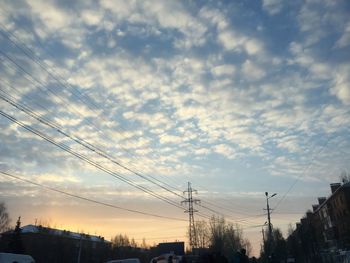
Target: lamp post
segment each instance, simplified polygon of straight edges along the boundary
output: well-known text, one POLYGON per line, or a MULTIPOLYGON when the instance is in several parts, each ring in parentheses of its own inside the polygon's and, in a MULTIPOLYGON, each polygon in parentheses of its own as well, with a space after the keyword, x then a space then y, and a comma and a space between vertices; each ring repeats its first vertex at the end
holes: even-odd
POLYGON ((265 192, 267 207, 268 221, 268 228, 269 232, 268 241, 268 249, 267 254, 270 254, 272 239, 272 228, 270 212, 269 201, 269 199, 277 195, 277 193, 275 193, 270 196, 269 196, 268 192, 265 192))

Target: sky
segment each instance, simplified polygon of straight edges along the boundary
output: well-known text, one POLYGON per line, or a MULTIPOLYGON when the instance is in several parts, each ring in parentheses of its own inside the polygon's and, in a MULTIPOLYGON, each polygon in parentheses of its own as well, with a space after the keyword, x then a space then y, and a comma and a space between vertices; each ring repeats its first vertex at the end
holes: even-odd
POLYGON ((273 209, 272 224, 286 232, 289 223, 294 225, 320 196, 329 196, 329 184, 340 180, 340 175, 349 172, 350 140, 350 3, 345 0, 312 0, 190 1, 144 0, 120 1, 116 0, 82 1, 0 0, 0 11, 0 110, 0 170, 27 181, 0 174, 0 200, 6 203, 13 225, 20 215, 24 224, 45 223, 55 227, 101 235, 109 239, 120 232, 141 241, 144 236, 147 242, 186 240, 187 215, 183 194, 190 182, 202 204, 196 206, 195 220, 205 220, 213 214, 224 216, 228 222, 238 223, 253 246, 255 255, 259 253, 261 240, 261 226, 266 220, 266 192, 278 194, 269 200, 273 209), (83 197, 90 201, 79 199, 32 184, 34 183, 83 197), (91 202, 96 201, 114 206, 110 207, 91 202), (141 212, 146 214, 135 213, 124 209, 141 212))

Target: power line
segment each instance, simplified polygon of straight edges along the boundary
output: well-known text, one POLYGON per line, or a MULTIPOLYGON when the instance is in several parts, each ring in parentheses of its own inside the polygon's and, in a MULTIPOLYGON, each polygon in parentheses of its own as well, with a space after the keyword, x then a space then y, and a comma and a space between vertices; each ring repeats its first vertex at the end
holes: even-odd
MULTIPOLYGON (((20 110, 32 117, 36 119, 40 122, 52 128, 63 135, 67 137, 86 148, 113 162, 114 164, 116 161, 107 156, 102 152, 102 153, 98 151, 99 149, 96 150, 94 146, 90 144, 87 145, 85 141, 81 139, 78 139, 63 131, 58 127, 54 124, 53 124, 49 121, 44 119, 36 114, 25 106, 21 105, 18 103, 10 99, 0 95, 0 98, 20 110)), ((202 207, 215 213, 221 214, 223 214, 215 210, 209 208, 205 206, 201 205, 202 207)), ((208 219, 211 217, 203 214, 199 215, 208 219)), ((1 91, 4 93, 11 97, 11 95, 6 93, 7 92, 1 91)), ((179 197, 183 198, 182 196, 179 197)))
MULTIPOLYGON (((128 171, 134 174, 147 181, 152 183, 173 194, 181 198, 184 198, 181 195, 158 183, 162 181, 155 179, 159 182, 156 182, 137 172, 122 164, 114 159, 107 153, 100 149, 85 141, 84 140, 84 145, 80 143, 77 139, 73 139, 74 141, 91 150, 102 157, 106 158, 110 161, 128 171)), ((42 86, 45 86, 41 82, 32 76, 32 75, 16 62, 3 52, 0 49, 0 52, 3 56, 9 60, 24 72, 31 77, 42 86)), ((58 131, 63 134, 57 127, 52 127, 52 125, 50 125, 50 126, 58 131)), ((67 133, 64 133, 64 135, 70 137, 67 133)), ((47 120, 46 122, 45 120, 44 124, 48 124, 47 120)), ((50 93, 55 94, 49 89, 50 93)), ((61 101, 64 103, 62 100, 61 101)), ((83 139, 78 139, 81 140, 83 139)))
POLYGON ((37 115, 31 110, 26 107, 24 107, 20 105, 14 101, 9 99, 2 96, 0 96, 2 99, 23 112, 24 112, 37 120, 55 130, 66 137, 72 140, 80 145, 106 159, 128 171, 138 176, 143 179, 148 181, 173 194, 182 198, 184 198, 184 197, 169 189, 158 183, 153 181, 145 176, 139 173, 134 171, 126 166, 117 161, 107 153, 91 144, 87 142, 83 139, 74 137, 67 132, 61 130, 61 128, 47 120, 41 119, 43 118, 37 115))
MULTIPOLYGON (((87 145, 85 141, 80 141, 82 140, 73 137, 69 134, 63 131, 58 127, 54 124, 53 125, 50 121, 46 120, 39 116, 34 112, 25 106, 18 103, 14 101, 10 98, 0 95, 0 98, 25 113, 39 121, 41 123, 46 125, 50 127, 61 134, 67 137, 86 148, 98 154, 103 157, 108 159, 114 163, 115 163, 115 161, 111 159, 103 153, 101 153, 95 149, 93 145, 87 145)), ((200 213, 200 216, 205 218, 210 219, 210 216, 200 213)), ((203 206, 204 208, 209 209, 215 213, 219 213, 218 212, 205 206, 203 206)), ((1 91, 6 94, 8 95, 6 96, 12 97, 11 95, 6 93, 7 92, 1 91)), ((183 198, 182 195, 181 198, 183 198)))
MULTIPOLYGON (((211 202, 207 201, 203 201, 201 202, 206 203, 210 205, 218 208, 223 209, 230 212, 239 214, 247 216, 256 216, 254 215, 243 212, 242 212, 241 208, 242 209, 247 210, 247 208, 238 204, 236 203, 238 202, 233 202, 231 199, 223 198, 222 195, 220 200, 225 201, 227 201, 224 203, 229 203, 230 208, 226 207, 228 206, 219 205, 216 203, 211 202), (234 210, 230 207, 233 205, 236 207, 240 208, 240 209, 234 210)), ((205 187, 200 185, 198 186, 208 192, 211 192, 205 187)))
POLYGON ((182 221, 188 221, 185 219, 177 218, 158 215, 137 210, 130 209, 117 206, 100 201, 93 199, 85 197, 83 197, 79 195, 66 192, 53 187, 51 187, 22 178, 23 177, 16 176, 7 172, 1 171, 0 172, 0 173, 8 177, 10 177, 23 182, 34 185, 38 187, 44 188, 51 191, 55 192, 72 197, 82 200, 105 206, 116 209, 144 215, 160 218, 173 220, 182 221))
MULTIPOLYGON (((68 137, 83 146, 92 151, 96 152, 95 149, 91 149, 89 145, 86 145, 82 143, 82 142, 75 138, 73 138, 68 134, 60 130, 59 128, 48 121, 41 118, 26 107, 15 102, 10 99, 0 95, 0 98, 9 103, 13 106, 22 111, 26 113, 40 122, 54 129, 62 134, 67 137, 68 137)), ((201 213, 199 213, 199 216, 209 219, 212 217, 201 213)), ((203 207, 215 213, 221 213, 217 211, 201 205, 203 207)), ((238 220, 235 220, 236 223, 238 223, 238 220)), ((3 91, 3 93, 7 93, 5 92, 3 91)), ((10 95, 8 94, 8 96, 12 96, 10 95)), ((245 222, 240 222, 243 223, 245 222)))
MULTIPOLYGON (((28 75, 29 75, 37 82, 42 86, 44 85, 38 80, 31 76, 31 74, 29 73, 21 66, 7 55, 0 50, 0 53, 13 63, 18 67, 24 72, 28 75)), ((91 150, 100 155, 111 160, 112 160, 107 154, 103 154, 99 149, 94 149, 92 148, 96 148, 90 144, 91 145, 84 145, 87 147, 91 150)), ((130 172, 132 172, 140 177, 141 177, 146 180, 146 178, 146 177, 138 173, 133 171, 127 167, 123 165, 122 165, 114 160, 113 161, 114 163, 129 171, 130 172)), ((155 184, 162 187, 162 188, 183 198, 182 196, 164 187, 157 183, 155 183, 153 182, 155 184)), ((58 131, 59 130, 57 127, 53 127, 58 131)), ((153 181, 149 179, 147 179, 147 180, 151 182, 153 181)), ((45 120, 44 124, 48 124, 45 120)), ((49 91, 54 95, 50 89, 49 91)), ((75 140, 73 140, 77 142, 79 141, 75 140)), ((66 133, 65 136, 67 135, 66 133)))
MULTIPOLYGON (((53 74, 57 74, 55 71, 51 72, 47 70, 47 63, 41 61, 36 58, 34 52, 25 46, 26 50, 10 38, 4 30, 3 33, 14 45, 20 49, 30 58, 36 63, 43 69, 54 79, 60 84, 66 88, 67 88, 67 82, 63 80, 63 83, 62 80, 63 79, 60 75, 56 76, 53 74), (28 49, 34 56, 28 54, 27 51, 28 49)), ((95 152, 101 156, 106 158, 128 171, 133 173, 143 179, 149 181, 167 191, 181 197, 179 194, 162 185, 157 183, 159 182, 165 185, 170 186, 170 185, 155 178, 149 175, 148 176, 152 178, 158 182, 153 181, 138 172, 136 172, 128 167, 119 163, 114 160, 110 160, 111 156, 103 152, 98 148, 85 141, 84 142, 95 148, 94 152, 95 152)), ((83 94, 79 90, 75 89, 79 94, 71 93, 76 96, 84 103, 89 103, 87 100, 83 101, 79 96, 83 97, 83 94)), ((208 207, 203 205, 200 206, 204 208, 215 213, 224 215, 224 214, 208 207)), ((18 41, 18 38, 13 34, 9 33, 13 37, 15 37, 18 41)), ((90 97, 90 103, 93 103, 93 102, 90 97)), ((68 85, 74 89, 69 83, 68 85)), ((98 108, 97 105, 94 104, 95 107, 98 108)), ((88 105, 89 109, 92 109, 89 107, 88 105)), ((207 201, 202 201, 205 202, 207 201)))
POLYGON ((59 143, 50 137, 42 133, 34 128, 27 125, 13 117, 0 110, 0 115, 1 115, 20 126, 30 132, 40 137, 50 143, 69 153, 78 158, 86 162, 100 170, 106 173, 111 175, 116 178, 136 188, 157 198, 158 199, 163 201, 182 210, 183 208, 175 203, 175 202, 169 199, 159 195, 148 189, 142 186, 138 185, 114 172, 95 162, 91 160, 85 156, 78 153, 74 151, 69 147, 63 143, 59 143))
MULTIPOLYGON (((281 203, 295 186, 299 181, 304 174, 309 170, 315 160, 317 156, 321 154, 327 146, 328 144, 331 140, 332 139, 330 135, 329 135, 327 139, 321 147, 321 149, 316 153, 318 154, 313 154, 313 155, 310 161, 305 167, 304 169, 294 181, 288 189, 284 194, 281 199, 280 199, 272 210, 274 210, 275 211, 281 203)), ((341 127, 344 121, 344 120, 338 125, 341 127)), ((345 114, 350 112, 350 110, 349 110, 344 113, 345 114)))
MULTIPOLYGON (((69 86, 80 94, 76 95, 73 91, 72 95, 77 97, 81 102, 89 104, 88 103, 93 101, 90 96, 84 95, 77 89, 71 85, 61 76, 56 77, 54 74, 57 74, 54 69, 53 69, 44 61, 40 61, 40 58, 36 58, 35 52, 28 47, 22 42, 18 38, 15 34, 10 32, 5 28, 3 24, 0 23, 2 26, 2 33, 9 41, 23 52, 26 56, 37 64, 62 86, 67 90, 69 90, 69 86), (18 41, 22 43, 20 44, 16 43, 11 37, 15 38, 18 41), (53 73, 48 70, 50 67, 53 73), (82 99, 83 97, 87 98, 83 101, 82 99), (28 54, 29 51, 32 55, 28 54)), ((154 180, 170 187, 170 185, 161 181, 150 175, 147 176, 150 177, 154 180)), ((121 148, 127 152, 130 156, 136 158, 128 150, 123 147, 121 148)), ((88 123, 92 124, 97 131, 103 133, 97 126, 90 122, 88 123)), ((87 106, 91 111, 96 112, 88 105, 87 106)), ((93 106, 98 109, 97 105, 93 103, 93 106)), ((104 116, 102 114, 101 118, 105 120, 104 116)), ((22 69, 23 72, 23 68, 22 69)))
MULTIPOLYGON (((59 75, 57 77, 53 74, 57 74, 54 69, 53 72, 48 71, 49 65, 43 61, 41 63, 40 58, 36 58, 35 52, 28 48, 22 41, 22 45, 15 42, 11 37, 15 38, 17 41, 21 42, 14 33, 7 31, 4 26, 2 32, 5 37, 14 45, 22 51, 26 56, 32 60, 44 70, 54 79, 61 85, 68 89, 68 87, 71 87, 78 92, 80 96, 84 96, 80 91, 73 87, 65 80, 59 75)), ((176 195, 182 198, 182 196, 175 192, 153 181, 151 182, 155 184, 163 189, 176 195)), ((146 178, 139 173, 134 171, 127 167, 121 166, 123 168, 127 170, 148 181, 151 179, 146 178)), ((90 100, 82 100, 79 96, 74 93, 71 94, 76 95, 80 101, 87 103, 92 102, 91 98, 87 96, 90 100)), ((175 188, 164 182, 159 180, 149 175, 147 175, 157 181, 174 189, 175 188)), ((214 210, 204 206, 202 207, 210 211, 214 210)), ((25 71, 28 75, 32 75, 24 70, 24 69, 20 67, 22 71, 25 71)), ((18 66, 20 66, 13 61, 14 60, 10 60, 18 66)), ((92 104, 96 108, 98 108, 96 104, 92 104)), ((38 82, 33 76, 31 77, 38 82)), ((215 211, 216 213, 223 214, 219 212, 215 211)), ((43 83, 38 83, 41 84, 43 87, 43 83)), ((92 109, 88 106, 91 111, 92 109)), ((99 150, 101 149, 96 148, 99 150)))

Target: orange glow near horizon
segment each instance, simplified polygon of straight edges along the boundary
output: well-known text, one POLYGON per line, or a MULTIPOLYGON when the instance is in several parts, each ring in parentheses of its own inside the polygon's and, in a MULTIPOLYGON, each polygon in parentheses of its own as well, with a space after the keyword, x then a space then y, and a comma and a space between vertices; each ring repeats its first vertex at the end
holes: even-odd
MULTIPOLYGON (((188 224, 187 222, 166 221, 159 219, 129 215, 121 215, 115 216, 114 213, 105 214, 85 213, 78 213, 80 208, 73 208, 69 206, 67 207, 52 207, 41 210, 40 217, 35 217, 30 213, 22 213, 22 226, 35 223, 62 230, 68 230, 74 232, 84 233, 103 237, 109 241, 118 234, 127 235, 131 241, 132 237, 137 244, 141 244, 144 237, 147 246, 154 246, 161 242, 184 241, 187 245, 187 236, 186 236, 188 224)), ((251 255, 258 256, 260 252, 261 233, 259 229, 248 229, 244 231, 244 236, 250 240, 253 249, 251 255)))

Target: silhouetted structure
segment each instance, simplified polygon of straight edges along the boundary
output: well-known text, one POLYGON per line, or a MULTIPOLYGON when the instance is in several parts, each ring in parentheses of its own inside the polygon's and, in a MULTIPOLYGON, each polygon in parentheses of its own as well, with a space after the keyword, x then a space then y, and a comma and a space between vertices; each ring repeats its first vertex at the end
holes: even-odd
POLYGON ((54 262, 59 262, 76 263, 80 256, 80 262, 85 262, 96 263, 105 261, 110 253, 110 242, 105 241, 103 237, 96 236, 45 227, 32 225, 28 225, 21 228, 6 232, 2 234, 1 242, 2 242, 6 252, 16 252, 12 246, 14 240, 20 240, 21 244, 22 253, 30 255, 35 259, 37 263, 54 262))
POLYGON ((180 256, 184 255, 184 242, 169 242, 165 243, 159 243, 156 249, 159 256, 161 254, 173 253, 176 255, 180 255, 180 256))

